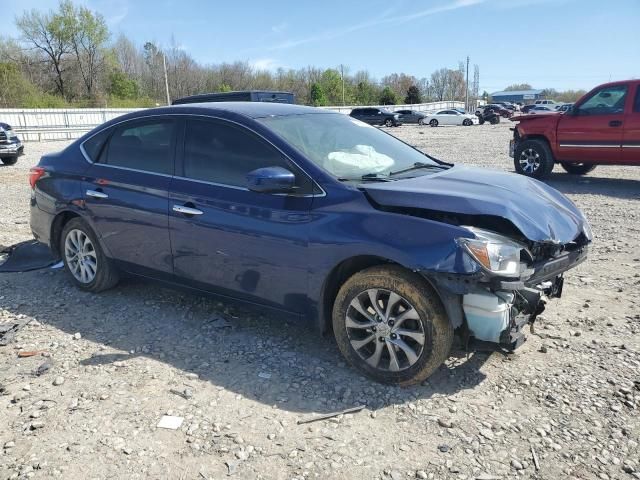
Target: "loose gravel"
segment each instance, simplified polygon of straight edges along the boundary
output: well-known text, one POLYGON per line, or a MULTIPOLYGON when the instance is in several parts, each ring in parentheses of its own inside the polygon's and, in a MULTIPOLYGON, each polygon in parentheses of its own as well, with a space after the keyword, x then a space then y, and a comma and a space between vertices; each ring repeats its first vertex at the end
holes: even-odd
MULTIPOLYGON (((0 348, 0 478, 129 479, 145 478, 336 479, 615 479, 640 478, 639 422, 640 390, 640 167, 600 167, 584 178, 557 171, 548 182, 569 196, 589 217, 596 236, 589 261, 568 274, 563 298, 550 303, 523 347, 511 355, 455 348, 446 364, 422 386, 404 389, 373 384, 344 364, 331 338, 319 340, 314 332, 285 318, 128 279, 114 289, 95 296, 75 289, 62 270, 0 275, 0 324, 30 322, 18 333, 16 342, 0 348), (365 410, 298 426, 297 421, 365 404, 365 410), (37 352, 20 359, 18 352, 37 352)), ((506 155, 511 123, 495 125, 439 128, 404 126, 387 131, 445 161, 513 171, 512 160, 506 155)), ((31 238, 28 222, 29 189, 26 174, 42 154, 63 148, 65 143, 26 143, 26 155, 13 167, 0 167, 0 245, 10 245, 31 238)))

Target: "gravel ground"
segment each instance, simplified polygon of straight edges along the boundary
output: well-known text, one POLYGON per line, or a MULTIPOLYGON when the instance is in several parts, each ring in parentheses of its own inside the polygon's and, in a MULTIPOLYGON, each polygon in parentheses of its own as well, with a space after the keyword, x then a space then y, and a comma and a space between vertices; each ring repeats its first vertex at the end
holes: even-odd
MULTIPOLYGON (((549 183, 571 197, 588 214, 596 236, 590 259, 568 275, 563 299, 551 302, 524 346, 513 355, 455 349, 446 365, 422 386, 404 389, 373 384, 345 365, 331 339, 319 340, 313 331, 272 316, 130 279, 100 296, 79 292, 60 270, 0 275, 0 323, 31 320, 12 344, 0 348, 0 478, 168 478, 317 479, 505 479, 509 478, 616 479, 639 478, 640 332, 640 168, 600 167, 584 178, 555 172, 549 183), (299 426, 298 420, 363 404, 364 411, 299 426), (177 430, 156 428, 163 414, 185 419, 177 430), (44 351, 30 358, 18 358, 18 351, 44 351)), ((439 127, 403 126, 390 132, 444 160, 512 171, 512 164, 506 153, 510 122, 495 126, 439 127)), ((43 153, 65 147, 65 143, 27 143, 26 154, 14 167, 0 167, 0 244, 7 245, 29 239, 27 171, 43 153)))

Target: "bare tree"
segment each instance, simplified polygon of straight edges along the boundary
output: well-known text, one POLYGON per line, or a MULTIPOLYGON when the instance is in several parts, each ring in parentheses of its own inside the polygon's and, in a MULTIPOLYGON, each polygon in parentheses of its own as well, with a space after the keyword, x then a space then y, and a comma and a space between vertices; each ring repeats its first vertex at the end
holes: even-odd
POLYGON ((26 12, 20 17, 16 19, 16 24, 22 35, 23 40, 30 45, 30 48, 37 51, 43 55, 45 64, 49 69, 53 70, 55 87, 57 91, 62 97, 66 97, 65 82, 66 60, 73 50, 71 42, 72 30, 67 23, 64 16, 54 12, 43 13, 32 9, 30 12, 26 12))

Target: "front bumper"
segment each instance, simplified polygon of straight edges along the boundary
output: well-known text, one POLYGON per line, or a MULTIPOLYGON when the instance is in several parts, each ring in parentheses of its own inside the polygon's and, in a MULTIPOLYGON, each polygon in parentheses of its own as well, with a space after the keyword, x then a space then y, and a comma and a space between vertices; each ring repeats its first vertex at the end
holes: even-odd
POLYGON ((0 157, 19 156, 23 154, 24 149, 24 145, 19 141, 15 143, 0 143, 0 157))

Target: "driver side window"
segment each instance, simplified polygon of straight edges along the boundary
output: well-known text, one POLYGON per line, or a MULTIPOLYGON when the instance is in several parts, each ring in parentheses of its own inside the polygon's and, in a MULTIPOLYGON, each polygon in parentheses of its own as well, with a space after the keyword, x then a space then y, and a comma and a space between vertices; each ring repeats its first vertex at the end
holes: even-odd
POLYGON ((624 112, 624 107, 628 86, 626 85, 617 85, 603 88, 597 91, 588 99, 578 107, 577 112, 580 115, 602 115, 619 114, 624 112))

